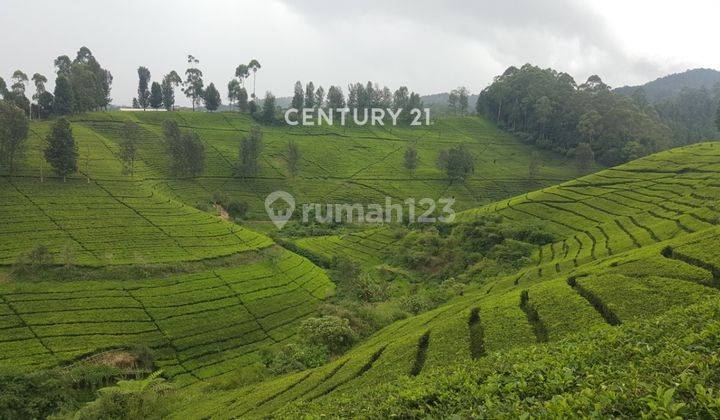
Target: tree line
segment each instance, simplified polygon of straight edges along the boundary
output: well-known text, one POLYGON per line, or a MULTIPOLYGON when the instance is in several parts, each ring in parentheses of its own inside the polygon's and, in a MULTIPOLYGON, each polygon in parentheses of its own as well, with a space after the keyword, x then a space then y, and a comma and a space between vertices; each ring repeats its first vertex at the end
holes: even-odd
POLYGON ((592 76, 584 83, 578 85, 569 74, 526 64, 520 68, 510 67, 489 86, 481 92, 476 105, 477 112, 517 135, 526 142, 572 156, 581 144, 586 144, 600 163, 611 166, 668 148, 672 143, 672 133, 655 110, 644 106, 632 98, 616 94, 596 75, 592 76))
POLYGON ((102 109, 106 109, 111 101, 110 94, 113 78, 111 73, 103 68, 87 47, 81 47, 73 60, 66 55, 62 55, 53 60, 56 71, 55 87, 52 93, 47 90, 45 85, 48 81, 47 77, 39 73, 35 73, 30 79, 22 70, 16 70, 11 77, 12 84, 8 87, 7 83, 0 76, 0 97, 20 109, 28 116, 34 118, 47 118, 53 115, 61 116, 102 109), (26 94, 26 86, 31 80, 36 90, 30 101, 26 94))
POLYGON ((345 109, 369 109, 373 108, 392 109, 393 111, 402 110, 398 118, 399 121, 407 122, 411 120, 410 109, 423 109, 423 103, 419 94, 412 92, 405 86, 401 86, 393 92, 386 86, 380 87, 378 83, 368 82, 364 84, 359 82, 349 84, 347 88, 348 92, 347 99, 341 86, 331 85, 326 92, 322 86, 315 87, 312 81, 308 82, 303 89, 302 81, 297 81, 294 86, 290 107, 296 109, 312 109, 321 108, 330 110, 345 109))

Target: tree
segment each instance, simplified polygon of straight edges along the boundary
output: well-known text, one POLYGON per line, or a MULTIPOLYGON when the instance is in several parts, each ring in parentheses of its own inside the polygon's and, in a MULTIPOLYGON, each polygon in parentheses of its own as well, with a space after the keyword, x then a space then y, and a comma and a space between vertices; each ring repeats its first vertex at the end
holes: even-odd
POLYGON ((718 107, 716 114, 715 123, 716 125, 718 130, 720 130, 720 107, 718 107))
POLYGON ((160 109, 163 105, 163 97, 161 85, 157 82, 153 82, 151 86, 149 101, 150 106, 154 109, 160 109))
POLYGON ((248 65, 247 64, 248 69, 252 71, 253 73, 253 91, 252 98, 255 99, 256 97, 255 91, 256 83, 256 74, 257 72, 261 67, 260 63, 255 59, 252 59, 248 65))
POLYGON ((263 134, 259 127, 253 126, 247 136, 240 143, 238 176, 243 177, 251 177, 255 175, 259 172, 259 159, 262 148, 262 140, 263 134))
POLYGON ((213 111, 217 110, 221 103, 221 97, 219 91, 215 88, 214 83, 210 83, 204 92, 204 96, 205 106, 208 111, 213 111))
POLYGON ((451 182, 456 181, 464 181, 470 174, 474 173, 474 161, 472 156, 466 149, 464 145, 460 145, 447 150, 443 150, 438 158, 438 166, 445 171, 447 176, 451 182))
POLYGON ((56 78, 54 93, 53 109, 55 114, 63 116, 72 114, 75 107, 75 100, 72 88, 67 78, 61 75, 56 78))
POLYGON ((418 154, 416 148, 412 146, 408 146, 404 154, 404 165, 405 169, 406 169, 412 173, 418 166, 419 160, 418 154))
POLYGON ((35 73, 32 78, 36 89, 35 95, 33 95, 33 99, 38 100, 42 94, 46 92, 45 85, 48 80, 43 74, 35 73))
POLYGON ((123 134, 120 145, 119 157, 123 164, 122 174, 129 174, 132 178, 134 170, 134 162, 136 158, 137 149, 139 138, 139 134, 140 128, 138 124, 131 122, 126 122, 123 127, 123 134))
POLYGON ((5 81, 1 76, 0 78, 0 97, 2 97, 2 99, 6 100, 9 93, 7 89, 7 85, 5 81))
POLYGON ((7 173, 12 175, 14 172, 16 160, 23 154, 29 127, 27 118, 24 112, 9 102, 4 101, 0 101, 0 165, 7 169, 7 173))
POLYGON ((68 77, 71 70, 72 63, 70 59, 67 55, 62 55, 57 57, 54 61, 54 65, 56 69, 56 72, 58 76, 62 75, 68 77))
POLYGON ((39 95, 37 100, 39 111, 39 118, 48 118, 52 114, 54 107, 54 95, 46 91, 39 95))
POLYGON ((243 64, 239 64, 241 65, 238 65, 235 72, 235 76, 239 79, 241 86, 244 87, 244 82, 249 76, 249 70, 248 65, 243 64))
POLYGON ((449 94, 448 99, 448 108, 452 113, 456 113, 458 108, 459 93, 458 93, 457 89, 453 89, 449 94))
POLYGON ((539 131, 542 138, 546 138, 546 125, 550 120, 553 111, 552 104, 550 100, 547 96, 543 96, 539 98, 535 104, 535 110, 536 120, 539 126, 539 131))
POLYGON ((240 88, 241 88, 240 82, 236 79, 233 79, 228 82, 227 88, 228 92, 227 98, 228 96, 229 105, 232 106, 238 98, 240 88))
POLYGON ((194 67, 188 68, 185 73, 186 77, 184 84, 183 91, 187 97, 191 99, 193 111, 194 111, 196 106, 203 97, 203 91, 204 83, 202 79, 203 75, 202 71, 193 66, 200 62, 193 56, 188 54, 187 63, 194 67))
POLYGON ((468 107, 468 91, 466 87, 459 87, 457 91, 458 91, 458 102, 457 104, 459 113, 462 116, 466 114, 468 107))
POLYGON ((309 82, 306 86, 305 93, 304 104, 306 108, 314 108, 315 106, 315 91, 313 82, 309 82))
POLYGON ((182 83, 182 80, 178 74, 174 70, 164 76, 161 86, 162 94, 162 102, 165 109, 169 111, 173 109, 175 101, 174 89, 182 83))
POLYGON ((594 153, 592 149, 588 143, 579 143, 574 152, 575 156, 576 167, 579 174, 583 174, 587 173, 591 169, 594 164, 594 153))
POLYGON ((65 183, 67 175, 77 172, 78 149, 74 139, 69 121, 64 118, 59 118, 54 124, 49 135, 46 137, 47 146, 44 152, 45 158, 59 176, 63 177, 65 183))
POLYGON ((132 108, 135 109, 140 109, 140 106, 138 102, 137 98, 133 98, 132 101, 132 108))
POLYGON ((577 130, 580 134, 584 143, 593 144, 601 130, 601 126, 600 126, 602 117, 597 111, 593 110, 585 113, 578 120, 577 130))
POLYGON ((304 106, 304 94, 302 85, 300 81, 296 81, 294 88, 294 94, 291 103, 291 107, 298 110, 302 110, 304 106))
POLYGON ((322 108, 324 103, 325 92, 324 88, 321 86, 316 89, 315 98, 315 104, 317 108, 322 108))
POLYGON ((272 93, 268 91, 263 101, 262 108, 261 120, 266 123, 273 123, 275 120, 276 105, 276 101, 275 97, 272 93))
POLYGON ((241 112, 247 112, 248 110, 248 95, 247 90, 243 87, 241 87, 238 92, 237 102, 238 110, 241 112))
POLYGON ((205 153, 203 144, 198 135, 193 132, 189 132, 183 133, 176 122, 172 120, 165 120, 162 124, 165 148, 170 158, 170 171, 175 176, 197 176, 202 173, 204 166, 205 153))
POLYGON ((292 140, 287 143, 287 162, 288 170, 293 178, 297 173, 299 168, 298 168, 301 157, 301 153, 299 148, 297 144, 292 140))
POLYGON ((346 104, 343 92, 341 88, 336 86, 331 86, 328 90, 327 99, 327 107, 333 110, 345 108, 346 104))
POLYGON ((138 102, 140 106, 143 110, 147 108, 150 104, 150 99, 149 82, 151 75, 149 70, 145 67, 141 66, 137 70, 139 80, 138 87, 138 102))

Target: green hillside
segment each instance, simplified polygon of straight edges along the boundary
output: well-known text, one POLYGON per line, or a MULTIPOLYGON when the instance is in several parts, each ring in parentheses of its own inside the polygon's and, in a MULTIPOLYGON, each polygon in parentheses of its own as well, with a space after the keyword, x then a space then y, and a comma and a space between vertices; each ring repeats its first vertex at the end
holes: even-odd
MULTIPOLYGON (((177 417, 230 416, 259 417, 280 411, 283 417, 301 414, 328 415, 396 414, 433 413, 420 399, 427 392, 426 382, 441 388, 448 381, 461 380, 467 376, 445 377, 439 372, 411 384, 403 401, 373 391, 381 384, 407 384, 408 377, 441 371, 479 359, 478 367, 502 375, 502 367, 531 353, 541 363, 562 364, 553 354, 572 351, 563 341, 585 332, 598 335, 597 340, 580 349, 600 352, 606 341, 626 336, 640 343, 645 336, 674 343, 686 339, 667 325, 689 323, 695 315, 709 321, 696 327, 698 334, 711 334, 720 314, 711 306, 717 304, 720 263, 717 201, 720 193, 720 148, 717 143, 706 143, 657 154, 626 165, 464 213, 460 218, 467 221, 483 214, 498 213, 512 220, 537 218, 562 240, 538 249, 531 264, 514 275, 482 283, 474 290, 435 310, 394 323, 330 364, 245 388, 205 395, 201 402, 178 406, 177 417), (701 306, 685 313, 677 312, 657 323, 653 319, 674 308, 685 308, 701 302, 701 306), (372 403, 387 400, 383 413, 372 403), (617 333, 606 332, 621 327, 617 333)), ((634 371, 634 380, 642 383, 632 401, 646 401, 655 396, 658 388, 668 389, 682 381, 682 371, 660 374, 663 368, 657 360, 648 360, 647 371, 634 371)), ((442 388, 449 396, 441 398, 449 408, 453 398, 483 400, 493 395, 489 387, 468 385, 458 388, 442 388)), ((698 401, 700 390, 692 387, 704 377, 693 376, 688 392, 678 397, 685 401, 698 401)), ((358 243, 357 235, 348 235, 336 246, 348 247, 358 243)), ((625 415, 638 415, 649 405, 639 403, 625 415)), ((610 401, 599 409, 599 415, 614 415, 610 401)), ((619 367, 606 377, 620 381, 623 367, 619 367)), ((558 390, 547 388, 540 397, 550 399, 558 390)), ((568 371, 568 382, 585 376, 568 371)), ((496 412, 512 412, 514 406, 501 406, 496 412)), ((590 359, 592 354, 579 353, 573 357, 590 359)), ((694 413, 708 412, 694 405, 694 413)), ((707 387, 718 383, 708 378, 707 387)), ((305 241, 308 248, 318 244, 305 241)), ((191 388, 188 393, 205 391, 191 388)), ((523 407, 533 408, 529 400, 523 407)), ((623 359, 612 361, 622 366, 623 359)))
MULTIPOLYGON (((153 353, 154 365, 178 388, 219 380, 241 368, 259 363, 263 349, 280 346, 292 339, 301 321, 312 315, 335 288, 325 271, 306 258, 278 246, 267 236, 219 217, 209 204, 215 190, 250 203, 250 218, 266 220, 263 205, 264 195, 276 189, 290 190, 300 201, 383 202, 386 193, 401 201, 408 197, 457 196, 459 209, 526 191, 530 187, 525 176, 532 149, 476 117, 441 120, 429 128, 309 128, 265 127, 261 174, 257 178, 241 180, 233 177, 239 142, 253 123, 240 114, 111 112, 75 115, 71 125, 79 150, 78 172, 64 182, 53 175, 41 155, 51 123, 32 121, 26 160, 12 177, 0 176, 0 361, 0 375, 32 374, 56 367, 67 369, 74 363, 133 348, 147 348, 153 353), (166 118, 177 119, 183 128, 198 132, 206 148, 205 172, 195 180, 170 177, 161 136, 161 121, 166 118), (467 183, 451 186, 434 164, 438 150, 464 142, 475 155, 477 171, 467 183), (118 153, 123 123, 130 120, 140 123, 141 141, 133 176, 122 175, 118 153), (15 276, 15 264, 40 245, 47 247, 52 261, 37 274, 15 276), (304 157, 298 177, 288 177, 281 153, 291 137, 300 145, 304 157), (401 169, 404 149, 414 141, 422 158, 421 166, 412 176, 401 169)), ((544 166, 535 184, 546 185, 573 177, 574 168, 570 160, 543 152, 544 166)), ((373 251, 391 244, 394 238, 380 228, 372 235, 365 230, 357 234, 374 242, 373 251)), ((350 247, 345 252, 355 259, 362 249, 350 247)), ((368 252, 368 265, 379 263, 368 252)))
POLYGON ((139 281, 86 281, 18 283, 0 285, 0 356, 3 361, 3 373, 28 372, 70 362, 105 349, 147 346, 154 351, 157 365, 178 384, 216 377, 259 359, 258 350, 274 343, 281 343, 294 333, 300 320, 314 311, 316 305, 332 291, 333 286, 323 271, 304 258, 283 250, 270 250, 249 257, 245 264, 182 275, 139 281))

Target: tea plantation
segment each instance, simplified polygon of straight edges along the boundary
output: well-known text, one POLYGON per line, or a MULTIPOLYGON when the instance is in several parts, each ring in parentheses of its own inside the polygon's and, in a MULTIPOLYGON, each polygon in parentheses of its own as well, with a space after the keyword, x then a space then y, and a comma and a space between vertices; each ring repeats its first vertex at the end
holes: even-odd
MULTIPOLYGON (((187 404, 177 403, 177 417, 280 416, 442 416, 457 412, 483 416, 513 416, 526 412, 550 415, 657 416, 664 414, 715 417, 719 411, 717 364, 718 289, 720 278, 718 210, 716 206, 720 191, 720 145, 705 143, 657 154, 622 166, 463 213, 459 219, 467 221, 484 214, 498 213, 512 220, 537 218, 563 240, 538 248, 531 264, 516 274, 488 282, 437 309, 390 325, 327 365, 236 390, 218 391, 187 404)), ((329 254, 361 245, 365 250, 379 232, 298 241, 309 250, 329 254)), ((192 387, 186 391, 189 399, 203 390, 192 387)), ((384 252, 368 252, 379 261, 384 252)))

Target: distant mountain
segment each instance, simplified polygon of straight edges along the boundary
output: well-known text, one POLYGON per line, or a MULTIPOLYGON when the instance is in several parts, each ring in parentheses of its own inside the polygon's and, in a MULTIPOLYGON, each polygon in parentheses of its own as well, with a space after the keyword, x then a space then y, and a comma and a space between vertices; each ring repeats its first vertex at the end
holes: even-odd
POLYGON ((698 89, 703 88, 711 89, 716 85, 720 83, 720 71, 712 69, 699 68, 686 71, 682 73, 671 74, 640 86, 626 86, 614 89, 615 93, 630 95, 639 88, 643 88, 650 103, 656 103, 661 102, 677 95, 684 88, 698 89))

